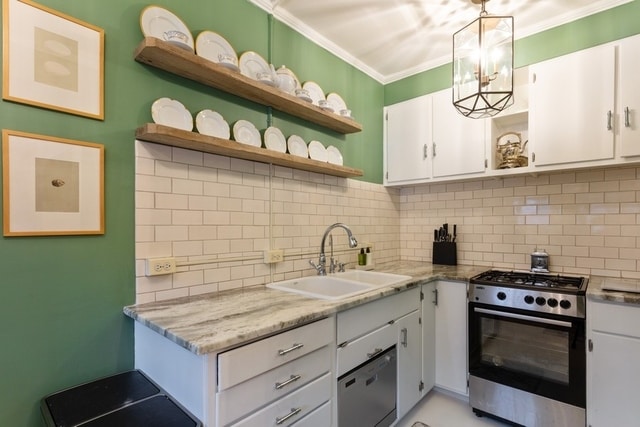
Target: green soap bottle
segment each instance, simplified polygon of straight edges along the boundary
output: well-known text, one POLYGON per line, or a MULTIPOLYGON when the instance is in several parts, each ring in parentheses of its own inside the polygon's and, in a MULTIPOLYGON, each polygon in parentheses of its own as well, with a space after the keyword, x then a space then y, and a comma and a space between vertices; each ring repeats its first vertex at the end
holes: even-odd
POLYGON ((358 265, 362 266, 366 265, 366 255, 364 251, 364 248, 361 248, 360 252, 358 255, 358 265))

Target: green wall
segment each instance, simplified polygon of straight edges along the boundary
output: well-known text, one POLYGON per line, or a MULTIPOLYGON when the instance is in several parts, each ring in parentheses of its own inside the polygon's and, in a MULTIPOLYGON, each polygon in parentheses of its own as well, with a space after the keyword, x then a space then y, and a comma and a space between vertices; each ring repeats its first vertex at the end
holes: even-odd
MULTIPOLYGON (((586 17, 516 41, 514 48, 514 61, 515 67, 524 66, 576 51, 640 33, 640 1, 634 1, 600 13, 586 17)), ((384 105, 389 105, 419 96, 441 90, 451 86, 451 63, 444 65, 386 85, 384 97, 384 105)), ((516 29, 518 24, 517 12, 514 16, 516 29)))
POLYGON ((1 275, 0 287, 0 426, 40 426, 39 400, 48 393, 134 367, 132 322, 122 314, 122 307, 135 302, 134 224, 134 129, 151 120, 150 107, 155 99, 165 96, 180 100, 194 114, 205 108, 217 110, 231 123, 239 119, 251 120, 260 130, 267 127, 270 112, 264 107, 135 62, 131 54, 142 38, 139 22, 140 11, 149 4, 163 6, 180 16, 195 36, 202 30, 213 30, 224 36, 238 52, 252 50, 271 60, 277 66, 285 64, 295 72, 301 81, 314 80, 327 92, 339 92, 365 131, 344 136, 278 112, 273 112, 273 124, 281 128, 286 135, 297 133, 307 140, 315 139, 342 149, 346 164, 365 170, 364 181, 382 182, 382 124, 380 120, 383 92, 382 85, 276 21, 269 39, 270 20, 266 12, 246 1, 234 0, 145 1, 139 0, 40 0, 41 4, 103 28, 105 32, 105 121, 94 120, 6 101, 0 102, 0 127, 10 129, 100 143, 105 145, 105 206, 106 234, 101 236, 49 237, 1 237, 0 242, 1 275))
MULTIPOLYGON (((271 120, 287 134, 297 133, 307 140, 315 139, 341 148, 347 164, 364 170, 364 181, 382 183, 382 106, 446 87, 451 70, 446 65, 384 87, 277 21, 272 22, 264 11, 242 0, 157 0, 152 3, 172 10, 186 22, 195 36, 205 28, 220 33, 240 52, 254 50, 278 66, 285 64, 295 72, 301 81, 314 80, 327 92, 339 92, 365 130, 357 134, 341 135, 278 112, 271 116, 266 108, 135 62, 131 54, 142 38, 139 26, 140 11, 150 2, 139 0, 40 0, 42 4, 103 28, 105 32, 105 121, 99 121, 4 101, 0 102, 0 127, 105 144, 105 204, 106 232, 104 236, 42 237, 1 237, 0 242, 1 273, 0 286, 0 426, 40 426, 41 422, 38 408, 40 397, 66 387, 131 368, 133 364, 132 322, 122 314, 122 307, 135 300, 134 229, 134 129, 151 120, 149 108, 155 99, 166 96, 182 101, 193 114, 207 107, 217 110, 231 123, 239 119, 249 119, 262 130, 271 120)), ((631 17, 640 15, 640 5, 635 1, 611 11, 518 42, 517 62, 521 65, 634 33, 640 30, 631 17)))

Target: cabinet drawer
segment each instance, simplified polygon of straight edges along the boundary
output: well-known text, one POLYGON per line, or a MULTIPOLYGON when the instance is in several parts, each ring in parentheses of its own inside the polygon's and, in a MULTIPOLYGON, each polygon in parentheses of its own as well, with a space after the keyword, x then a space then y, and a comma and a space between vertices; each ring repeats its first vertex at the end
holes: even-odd
POLYGON ((330 374, 327 374, 303 387, 232 425, 234 427, 277 427, 288 426, 300 420, 315 409, 331 399, 331 393, 334 380, 330 374))
POLYGON ((640 331, 637 329, 640 324, 640 306, 610 303, 597 303, 593 302, 587 306, 587 315, 590 320, 591 329, 598 331, 606 332, 640 338, 640 331))
POLYGON ((340 344, 358 337, 388 322, 399 318, 406 314, 419 308, 420 306, 420 292, 418 287, 395 295, 384 298, 338 313, 337 318, 337 343, 340 344))
POLYGON ((218 355, 218 391, 222 391, 255 376, 291 361, 331 343, 334 341, 334 318, 331 317, 303 326, 282 333, 238 348, 222 353, 218 355))
POLYGON ((293 391, 298 389, 313 380, 325 374, 331 370, 331 358, 332 346, 327 346, 278 367, 221 392, 216 394, 217 413, 218 421, 217 425, 224 426, 250 412, 293 391))
POLYGON ((370 356, 388 348, 397 342, 397 329, 395 325, 388 324, 362 337, 350 342, 345 347, 339 347, 337 353, 337 378, 371 358, 370 356))
POLYGON ((331 425, 331 403, 327 402, 321 406, 299 421, 292 425, 292 427, 326 427, 331 425))

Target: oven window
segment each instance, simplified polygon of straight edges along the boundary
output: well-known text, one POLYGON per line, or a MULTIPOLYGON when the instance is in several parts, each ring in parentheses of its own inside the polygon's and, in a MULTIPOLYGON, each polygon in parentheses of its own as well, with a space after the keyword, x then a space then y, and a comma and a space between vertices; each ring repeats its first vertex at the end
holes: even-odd
POLYGON ((480 363, 510 372, 525 374, 530 377, 543 379, 547 381, 564 385, 569 385, 569 331, 554 329, 547 326, 537 326, 517 321, 496 318, 480 317, 480 363))

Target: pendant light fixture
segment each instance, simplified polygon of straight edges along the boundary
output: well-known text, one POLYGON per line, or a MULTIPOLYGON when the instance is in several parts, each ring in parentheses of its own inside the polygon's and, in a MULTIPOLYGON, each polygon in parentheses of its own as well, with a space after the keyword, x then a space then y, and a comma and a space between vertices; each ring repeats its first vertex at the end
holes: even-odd
POLYGON ((475 118, 491 117, 513 104, 513 16, 493 16, 488 14, 485 9, 486 0, 470 0, 475 4, 481 4, 480 17, 453 34, 453 78, 452 87, 453 103, 456 109, 466 117, 475 118))

